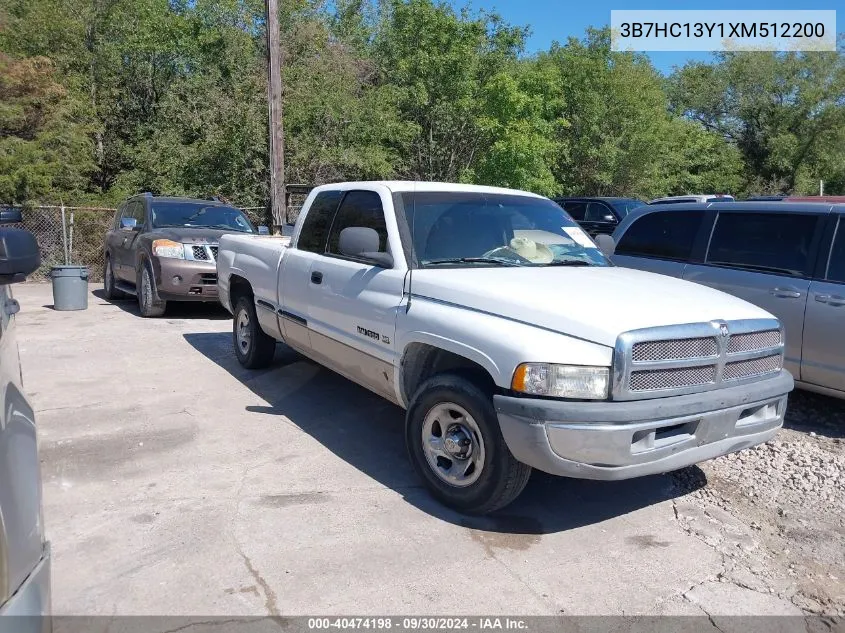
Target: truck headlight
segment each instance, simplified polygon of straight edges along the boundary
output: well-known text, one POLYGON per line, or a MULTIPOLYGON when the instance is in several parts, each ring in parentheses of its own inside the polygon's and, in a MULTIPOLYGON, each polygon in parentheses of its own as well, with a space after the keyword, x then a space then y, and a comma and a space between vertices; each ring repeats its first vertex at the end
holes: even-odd
POLYGON ((523 363, 516 368, 512 381, 512 390, 534 395, 572 399, 607 399, 609 388, 609 368, 539 363, 523 363))
POLYGON ((185 258, 184 248, 183 244, 167 239, 159 239, 152 242, 152 251, 154 255, 161 257, 183 259, 185 258))

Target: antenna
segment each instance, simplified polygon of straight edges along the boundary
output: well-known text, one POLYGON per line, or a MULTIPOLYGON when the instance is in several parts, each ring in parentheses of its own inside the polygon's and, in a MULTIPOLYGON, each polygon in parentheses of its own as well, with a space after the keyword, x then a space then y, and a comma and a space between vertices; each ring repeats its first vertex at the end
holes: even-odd
POLYGON ((412 297, 412 275, 415 261, 417 258, 414 238, 415 234, 414 227, 415 227, 416 211, 416 189, 417 183, 415 180, 412 192, 412 218, 410 230, 411 236, 411 247, 410 251, 412 255, 411 259, 409 262, 408 285, 408 301, 406 304, 406 315, 410 308, 412 297))

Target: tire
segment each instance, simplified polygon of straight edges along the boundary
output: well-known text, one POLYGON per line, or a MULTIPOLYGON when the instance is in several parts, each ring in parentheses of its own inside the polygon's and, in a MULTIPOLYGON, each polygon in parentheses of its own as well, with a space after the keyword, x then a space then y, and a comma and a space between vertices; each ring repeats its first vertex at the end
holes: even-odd
POLYGON ((137 295, 141 316, 147 318, 154 318, 162 316, 166 309, 166 301, 162 300, 155 301, 154 284, 149 264, 145 262, 141 266, 140 275, 140 282, 136 284, 137 290, 137 295))
POLYGON ((275 353, 276 341, 273 337, 267 335, 261 328, 258 322, 253 300, 251 296, 240 296, 236 302, 233 321, 233 345, 237 359, 244 368, 251 369, 265 368, 271 364, 275 353))
POLYGON ((490 394, 468 379, 454 374, 442 374, 430 378, 421 385, 412 399, 406 415, 406 444, 412 464, 434 497, 447 506, 468 514, 486 514, 502 508, 512 502, 523 491, 531 472, 531 467, 516 460, 508 449, 501 432, 490 394), (437 440, 438 426, 440 438, 447 437, 442 442, 437 440), (439 426, 444 418, 446 428, 439 426), (464 451, 469 451, 467 457, 462 457, 464 451))
POLYGON ((127 294, 115 288, 115 280, 112 266, 110 256, 106 255, 104 267, 103 280, 104 278, 104 294, 107 300, 118 300, 127 298, 127 294))

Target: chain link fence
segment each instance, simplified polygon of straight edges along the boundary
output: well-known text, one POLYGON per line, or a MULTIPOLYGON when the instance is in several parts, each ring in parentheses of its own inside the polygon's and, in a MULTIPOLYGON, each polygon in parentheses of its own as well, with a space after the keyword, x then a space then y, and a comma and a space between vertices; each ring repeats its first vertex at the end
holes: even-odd
MULTIPOLYGON (((30 206, 22 208, 22 222, 3 225, 23 228, 35 234, 41 253, 41 267, 29 277, 30 281, 48 281, 51 267, 68 264, 85 266, 89 267, 89 280, 96 282, 102 281, 104 265, 104 246, 106 233, 113 227, 115 208, 51 205, 47 206, 30 206)), ((267 224, 268 207, 243 207, 243 211, 255 226, 267 224)), ((298 215, 303 200, 292 200, 288 210, 288 222, 293 222, 298 215)))

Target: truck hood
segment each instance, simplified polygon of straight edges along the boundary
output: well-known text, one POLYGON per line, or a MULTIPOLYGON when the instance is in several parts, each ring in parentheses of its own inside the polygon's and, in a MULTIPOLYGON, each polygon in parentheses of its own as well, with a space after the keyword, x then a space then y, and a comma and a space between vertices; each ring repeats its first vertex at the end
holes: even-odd
POLYGON ((736 319, 773 318, 769 313, 743 300, 705 286, 658 274, 619 267, 499 267, 495 268, 427 269, 413 271, 412 290, 414 296, 424 297, 531 324, 612 347, 620 333, 647 327, 736 319))

